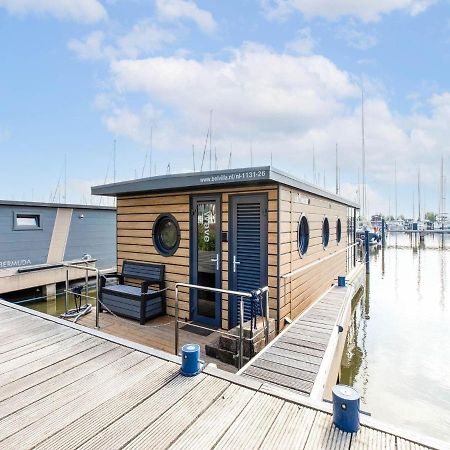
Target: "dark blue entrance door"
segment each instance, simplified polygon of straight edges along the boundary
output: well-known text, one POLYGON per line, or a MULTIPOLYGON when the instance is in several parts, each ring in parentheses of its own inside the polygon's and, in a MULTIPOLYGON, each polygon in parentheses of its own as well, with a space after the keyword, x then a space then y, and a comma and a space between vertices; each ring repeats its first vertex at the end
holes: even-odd
MULTIPOLYGON (((236 195, 230 197, 229 218, 229 290, 248 292, 267 285, 268 277, 268 241, 267 194, 253 194, 251 195, 236 195)), ((230 298, 229 320, 232 327, 237 325, 239 316, 238 297, 230 298)), ((249 320, 251 316, 251 302, 244 299, 244 320, 249 320)))

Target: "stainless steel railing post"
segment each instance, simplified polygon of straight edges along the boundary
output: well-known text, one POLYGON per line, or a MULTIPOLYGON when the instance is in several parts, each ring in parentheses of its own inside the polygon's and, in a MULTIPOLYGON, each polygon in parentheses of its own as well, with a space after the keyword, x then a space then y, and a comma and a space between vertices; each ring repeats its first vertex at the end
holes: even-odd
POLYGON ((179 313, 178 308, 178 285, 176 285, 175 288, 175 355, 178 355, 179 339, 179 333, 178 322, 179 318, 178 317, 179 313))
POLYGON ((99 329, 99 281, 100 283, 99 273, 100 272, 96 271, 96 328, 99 329))
POLYGON ((86 302, 87 304, 87 299, 89 286, 88 285, 89 281, 88 268, 88 263, 86 262, 85 279, 85 286, 86 302))
POLYGON ((243 353, 244 349, 243 340, 243 335, 244 329, 243 331, 244 317, 244 305, 243 296, 240 296, 240 309, 239 316, 240 320, 239 339, 239 353, 238 364, 238 368, 241 369, 243 365, 243 353))
POLYGON ((266 324, 265 331, 265 345, 268 345, 269 341, 269 292, 268 288, 265 292, 265 309, 266 307, 265 316, 265 320, 266 324))
POLYGON ((69 286, 69 270, 70 269, 66 268, 66 272, 65 289, 65 301, 64 305, 65 309, 65 314, 67 314, 68 308, 68 304, 69 286))

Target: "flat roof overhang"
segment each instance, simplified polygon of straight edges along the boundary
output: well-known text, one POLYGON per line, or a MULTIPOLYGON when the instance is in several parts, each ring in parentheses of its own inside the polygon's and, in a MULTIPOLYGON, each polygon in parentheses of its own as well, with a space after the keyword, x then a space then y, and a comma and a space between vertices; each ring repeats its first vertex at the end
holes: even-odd
POLYGON ((194 172, 157 176, 91 187, 91 195, 120 196, 157 192, 161 193, 169 191, 183 191, 193 189, 204 189, 228 186, 246 186, 271 184, 281 184, 291 187, 359 209, 359 204, 325 190, 317 186, 303 181, 270 166, 248 168, 194 172))
POLYGON ((110 210, 114 211, 117 208, 108 206, 89 205, 83 204, 60 203, 42 202, 26 201, 6 200, 0 200, 0 206, 6 206, 34 208, 61 208, 80 209, 103 210, 110 210))

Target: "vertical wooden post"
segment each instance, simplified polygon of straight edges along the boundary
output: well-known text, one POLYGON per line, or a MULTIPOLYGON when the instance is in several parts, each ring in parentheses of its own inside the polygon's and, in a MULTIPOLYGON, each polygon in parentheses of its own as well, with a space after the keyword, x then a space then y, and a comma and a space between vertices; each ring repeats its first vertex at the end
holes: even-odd
MULTIPOLYGON (((100 309, 99 300, 100 280, 100 278, 98 270, 96 272, 96 317, 95 315, 96 328, 99 329, 99 315, 100 309)), ((87 304, 87 299, 86 302, 87 304)))
POLYGON ((240 370, 243 366, 243 358, 244 346, 243 337, 244 329, 243 331, 244 323, 244 305, 243 298, 241 295, 239 305, 240 305, 239 318, 240 325, 239 334, 239 344, 238 367, 240 370))
POLYGON ((65 303, 64 301, 65 312, 67 315, 68 305, 69 286, 69 269, 70 268, 66 267, 66 271, 65 290, 65 303))
POLYGON ((178 286, 176 283, 175 288, 175 353, 176 357, 178 355, 179 339, 179 331, 178 325, 179 316, 178 318, 179 313, 178 308, 178 286))
POLYGON ((385 220, 383 217, 382 222, 382 247, 384 248, 386 243, 385 236, 385 220))
POLYGON ((366 270, 366 274, 369 274, 370 272, 370 267, 369 248, 369 231, 367 230, 365 230, 365 258, 366 270))

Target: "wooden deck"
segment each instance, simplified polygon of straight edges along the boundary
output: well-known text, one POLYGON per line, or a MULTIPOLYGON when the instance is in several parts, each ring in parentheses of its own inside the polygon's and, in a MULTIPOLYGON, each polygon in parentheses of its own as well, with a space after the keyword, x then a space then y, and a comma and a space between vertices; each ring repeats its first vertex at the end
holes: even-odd
MULTIPOLYGON (((140 325, 138 321, 114 316, 107 312, 102 312, 100 315, 100 330, 106 333, 157 349, 174 354, 175 336, 175 324, 174 317, 166 315, 149 320, 145 325, 140 325)), ((183 344, 195 343, 199 344, 201 348, 201 358, 208 363, 214 363, 222 369, 231 372, 236 372, 237 368, 207 356, 205 352, 205 345, 210 343, 216 339, 218 335, 215 331, 206 337, 202 335, 184 330, 182 324, 180 324, 179 333, 180 345, 179 352, 183 344)), ((78 319, 79 324, 95 329, 95 307, 91 313, 78 319)))
POLYGON ((0 448, 16 450, 35 448, 44 449, 91 449, 236 448, 282 448, 316 449, 403 448, 407 449, 444 448, 445 444, 429 440, 422 446, 424 438, 400 435, 375 424, 365 423, 358 434, 343 433, 334 427, 329 405, 313 401, 213 367, 206 367, 202 374, 192 377, 184 377, 179 374, 180 358, 175 356, 11 304, 0 300, 0 448))
POLYGON ((345 287, 334 286, 305 312, 295 320, 239 372, 243 376, 284 388, 301 395, 310 396, 321 401, 327 394, 328 379, 335 374, 332 385, 337 378, 336 358, 340 361, 341 356, 337 350, 339 347, 341 353, 346 334, 346 327, 350 313, 352 296, 362 283, 363 267, 359 266, 351 276, 352 284, 345 287), (342 325, 342 332, 338 330, 342 325))

